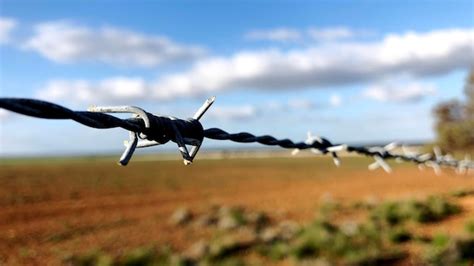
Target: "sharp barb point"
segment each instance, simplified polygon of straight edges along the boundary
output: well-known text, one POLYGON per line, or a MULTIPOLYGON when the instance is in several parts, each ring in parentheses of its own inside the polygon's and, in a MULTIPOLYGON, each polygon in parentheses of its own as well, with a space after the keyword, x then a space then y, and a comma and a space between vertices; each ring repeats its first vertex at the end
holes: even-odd
POLYGON ((276 146, 287 149, 291 149, 293 155, 302 150, 308 150, 316 154, 332 154, 335 165, 339 165, 340 161, 335 152, 353 153, 374 157, 375 162, 369 165, 370 170, 381 168, 388 172, 392 170, 385 160, 394 159, 398 161, 411 162, 417 164, 419 168, 430 167, 437 174, 441 174, 441 169, 448 168, 453 169, 460 174, 465 173, 471 174, 474 169, 474 164, 469 155, 464 156, 464 160, 457 160, 450 154, 444 155, 439 147, 434 147, 432 154, 421 154, 411 151, 409 147, 393 142, 381 147, 372 147, 354 146, 343 144, 333 144, 326 138, 312 135, 308 130, 306 141, 297 142, 287 139, 279 139, 269 135, 258 136, 247 132, 231 134, 219 128, 204 129, 199 120, 215 100, 214 96, 207 99, 191 119, 180 119, 170 116, 153 115, 138 107, 130 106, 117 106, 103 107, 92 105, 87 108, 88 112, 71 110, 67 108, 56 104, 34 99, 6 98, 0 98, 0 108, 25 115, 39 118, 52 119, 69 119, 89 127, 101 129, 116 128, 121 128, 130 132, 130 139, 124 143, 126 149, 120 160, 120 165, 126 165, 130 160, 135 149, 159 145, 172 141, 178 144, 178 148, 183 158, 183 162, 187 165, 193 161, 205 138, 216 140, 227 140, 242 143, 258 143, 263 145, 276 146), (121 119, 107 113, 129 113, 133 116, 128 119, 121 119), (191 146, 189 151, 185 145, 191 146), (396 151, 401 146, 400 153, 396 151))

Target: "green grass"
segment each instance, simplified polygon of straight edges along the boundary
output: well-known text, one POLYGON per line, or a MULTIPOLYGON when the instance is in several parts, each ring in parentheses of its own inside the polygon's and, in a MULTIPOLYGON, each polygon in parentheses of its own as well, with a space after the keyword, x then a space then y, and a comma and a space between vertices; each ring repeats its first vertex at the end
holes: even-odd
POLYGON ((163 248, 159 249, 155 247, 150 247, 146 246, 144 247, 140 247, 124 252, 122 255, 113 257, 105 252, 98 250, 93 250, 83 254, 75 255, 66 257, 63 261, 65 264, 75 266, 153 266, 183 266, 188 265, 184 259, 172 253, 169 248, 163 248))
POLYGON ((450 216, 461 212, 460 206, 451 202, 446 198, 439 196, 431 196, 424 200, 413 200, 393 202, 387 202, 378 206, 371 211, 371 215, 372 219, 377 220, 392 226, 400 224, 409 221, 414 221, 420 223, 430 223, 440 221, 450 216))
POLYGON ((428 245, 423 256, 424 261, 429 265, 467 265, 474 260, 474 238, 457 238, 451 237, 447 235, 441 234, 437 234, 433 239, 428 245))
MULTIPOLYGON (((299 263, 309 263, 317 261, 338 265, 386 265, 400 262, 409 255, 405 248, 404 243, 411 242, 417 245, 425 245, 425 250, 420 260, 428 265, 463 265, 474 258, 474 225, 472 221, 466 223, 466 236, 455 237, 439 234, 422 242, 412 241, 418 239, 404 223, 412 222, 418 225, 428 222, 437 221, 458 213, 459 209, 452 201, 441 197, 432 196, 422 200, 414 200, 383 202, 372 209, 365 211, 366 218, 357 222, 335 222, 332 218, 342 212, 346 212, 348 208, 338 205, 337 209, 331 207, 331 214, 327 214, 327 205, 321 205, 320 215, 308 224, 302 226, 298 233, 290 239, 267 242, 256 240, 239 240, 238 230, 219 230, 215 228, 214 237, 208 240, 209 250, 197 261, 184 258, 181 253, 168 248, 140 247, 126 251, 119 255, 112 256, 103 252, 95 250, 87 253, 67 257, 65 261, 72 265, 222 265, 248 265, 246 254, 258 254, 272 261, 290 260, 299 263), (430 219, 420 219, 418 214, 414 215, 420 208, 429 213, 430 219)), ((242 209, 229 207, 226 213, 240 221, 239 228, 251 229, 251 225, 245 222, 245 214, 242 209)), ((264 226, 272 226, 271 221, 264 226)))
POLYGON ((304 229, 295 241, 289 254, 297 260, 303 260, 313 258, 324 257, 330 261, 345 264, 368 265, 386 262, 395 261, 405 257, 406 253, 392 245, 387 241, 384 229, 376 224, 369 222, 359 224, 355 224, 351 230, 344 229, 343 227, 324 221, 316 221, 304 229))
POLYGON ((461 198, 469 196, 474 195, 474 189, 462 188, 458 189, 457 189, 451 192, 450 195, 454 197, 461 198))

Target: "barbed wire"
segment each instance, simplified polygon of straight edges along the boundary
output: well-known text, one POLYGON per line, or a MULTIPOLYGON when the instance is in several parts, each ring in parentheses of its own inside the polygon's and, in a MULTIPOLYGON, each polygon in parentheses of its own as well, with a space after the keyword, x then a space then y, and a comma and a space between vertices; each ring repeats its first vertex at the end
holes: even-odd
POLYGON ((177 143, 185 164, 190 164, 199 150, 204 138, 216 140, 228 140, 239 143, 257 143, 269 146, 276 146, 286 149, 292 149, 293 156, 300 151, 310 149, 314 154, 332 155, 335 164, 339 167, 340 163, 338 152, 348 152, 373 157, 375 162, 368 166, 372 170, 381 168, 390 173, 392 168, 384 161, 388 159, 416 163, 420 168, 431 167, 438 175, 443 167, 454 168, 459 174, 468 173, 474 169, 474 162, 467 156, 462 160, 457 160, 449 154, 443 155, 438 147, 434 149, 434 154, 429 153, 421 154, 410 151, 406 147, 391 143, 382 147, 361 147, 344 144, 334 144, 324 137, 312 136, 309 132, 306 141, 296 142, 289 139, 278 139, 270 135, 256 136, 248 132, 230 133, 218 128, 204 129, 199 120, 213 103, 214 97, 207 100, 192 118, 182 119, 170 116, 162 116, 149 113, 140 108, 132 106, 91 107, 86 111, 74 111, 56 104, 35 99, 13 98, 0 98, 0 108, 33 117, 48 119, 70 119, 86 126, 99 129, 122 128, 129 131, 130 140, 125 142, 126 149, 119 161, 120 165, 127 165, 131 158, 135 149, 164 144, 170 141, 177 143), (134 115, 130 118, 122 119, 106 113, 130 113, 134 115), (397 148, 401 149, 403 153, 394 153, 397 148), (188 150, 186 145, 190 145, 192 150, 188 150))

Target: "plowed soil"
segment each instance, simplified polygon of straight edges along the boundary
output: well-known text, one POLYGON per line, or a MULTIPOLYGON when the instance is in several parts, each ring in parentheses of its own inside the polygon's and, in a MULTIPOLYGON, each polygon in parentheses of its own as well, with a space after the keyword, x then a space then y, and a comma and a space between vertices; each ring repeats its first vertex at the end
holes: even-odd
MULTIPOLYGON (((420 171, 416 166, 404 164, 394 165, 394 173, 389 175, 381 171, 367 171, 368 158, 344 158, 342 168, 335 168, 329 158, 270 158, 260 159, 197 160, 194 165, 186 167, 179 161, 162 161, 132 162, 128 167, 119 167, 112 160, 98 159, 89 159, 41 162, 13 162, 0 164, 0 264, 57 265, 68 255, 100 248, 114 255, 134 247, 153 244, 170 246, 177 250, 182 250, 209 232, 188 228, 178 230, 167 222, 173 211, 180 207, 186 207, 193 211, 201 211, 212 205, 242 206, 249 209, 265 211, 276 217, 304 222, 310 221, 315 215, 315 210, 322 199, 331 198, 341 202, 354 202, 367 199, 378 201, 389 199, 422 198, 428 195, 449 193, 457 189, 474 189, 474 176, 460 176, 446 169, 440 177, 428 170, 420 171)), ((464 209, 462 214, 419 230, 447 232, 453 234, 463 230, 463 225, 468 218, 474 218, 474 196, 456 200, 464 209)))

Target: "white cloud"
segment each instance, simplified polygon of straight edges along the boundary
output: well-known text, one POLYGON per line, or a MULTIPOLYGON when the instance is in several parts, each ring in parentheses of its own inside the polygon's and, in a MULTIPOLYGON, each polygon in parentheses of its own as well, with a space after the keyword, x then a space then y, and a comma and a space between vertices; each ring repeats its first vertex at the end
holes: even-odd
POLYGON ((342 105, 342 100, 341 96, 337 94, 332 94, 329 100, 329 102, 330 106, 334 107, 338 107, 342 105))
POLYGON ((0 109, 0 121, 4 121, 10 118, 11 114, 11 112, 4 109, 0 109))
POLYGON ((212 118, 214 118, 218 120, 239 120, 250 119, 255 117, 259 114, 257 108, 251 105, 245 105, 243 106, 229 106, 223 107, 219 106, 213 107, 213 108, 212 112, 209 112, 208 116, 212 118))
POLYGON ((10 41, 10 37, 12 30, 16 27, 17 23, 14 19, 8 18, 0 18, 0 44, 8 43, 10 41))
POLYGON ((84 80, 52 80, 45 86, 43 90, 39 91, 36 96, 39 98, 52 101, 65 99, 73 102, 100 103, 107 103, 128 102, 136 100, 146 99, 148 91, 150 91, 149 85, 141 78, 131 77, 113 77, 96 82, 92 82, 84 80))
POLYGON ((24 47, 29 50, 35 51, 54 62, 65 63, 84 61, 96 61, 114 65, 152 67, 163 63, 176 62, 186 60, 195 59, 203 54, 203 49, 196 46, 188 46, 176 43, 165 37, 161 36, 148 35, 111 27, 104 27, 97 29, 90 28, 62 21, 57 21, 39 24, 35 28, 35 34, 25 43, 24 47))
POLYGON ((221 90, 241 88, 253 88, 273 90, 345 85, 376 80, 384 77, 402 74, 417 77, 443 74, 453 70, 467 68, 472 65, 474 53, 474 30, 444 30, 420 34, 410 33, 402 35, 390 35, 380 42, 366 43, 348 43, 318 46, 311 48, 284 52, 277 50, 267 50, 237 53, 230 57, 210 58, 197 63, 188 71, 163 77, 155 84, 155 95, 179 96, 214 93, 221 90))
POLYGON ((245 34, 245 39, 249 40, 258 41, 289 42, 302 42, 311 43, 315 41, 320 42, 327 42, 353 38, 359 36, 363 36, 368 35, 369 31, 355 30, 345 27, 311 27, 305 30, 285 27, 279 27, 281 28, 253 30, 245 34))
POLYGON ((347 39, 355 36, 356 32, 348 28, 344 27, 335 27, 331 28, 312 28, 308 29, 307 34, 308 36, 314 40, 321 41, 333 41, 343 39, 347 39))
POLYGON ((315 103, 314 101, 307 99, 298 99, 289 99, 288 101, 284 102, 271 101, 263 104, 255 105, 231 106, 217 106, 213 107, 213 111, 209 113, 209 116, 221 120, 235 120, 255 118, 257 115, 262 114, 280 112, 292 112, 298 110, 307 111, 312 110, 316 108, 320 108, 327 107, 323 105, 315 103))
POLYGON ((257 30, 251 31, 245 34, 245 38, 251 40, 261 40, 269 41, 290 42, 299 41, 302 37, 302 33, 298 30, 289 28, 274 28, 276 29, 264 30, 257 30))
POLYGON ((293 109, 310 110, 316 107, 315 101, 314 103, 313 101, 306 99, 290 99, 288 102, 288 107, 293 109))
MULTIPOLYGON (((126 86, 122 87, 121 91, 131 90, 132 98, 152 100, 168 100, 181 97, 190 97, 202 95, 214 95, 225 90, 245 89, 276 90, 291 90, 301 88, 320 88, 380 81, 387 78, 402 76, 413 78, 441 75, 457 69, 468 69, 474 61, 474 30, 450 29, 421 33, 408 33, 400 35, 392 34, 377 42, 365 43, 350 42, 346 43, 334 43, 316 46, 310 48, 285 51, 275 49, 255 51, 242 51, 228 57, 212 57, 198 61, 187 71, 165 75, 156 80, 151 81, 133 82, 126 86)), ((47 85, 41 93, 60 99, 75 99, 77 92, 81 92, 83 98, 90 94, 95 99, 101 95, 106 99, 121 99, 128 97, 117 91, 114 86, 106 86, 108 79, 93 84, 81 81, 62 81, 59 87, 54 82, 47 85)), ((122 81, 129 79, 123 76, 122 81)))
POLYGON ((363 92, 363 96, 369 99, 381 102, 394 102, 403 103, 416 102, 421 100, 436 93, 436 89, 433 85, 429 84, 417 83, 411 83, 407 84, 387 85, 388 84, 381 85, 377 85, 370 87, 363 92))

